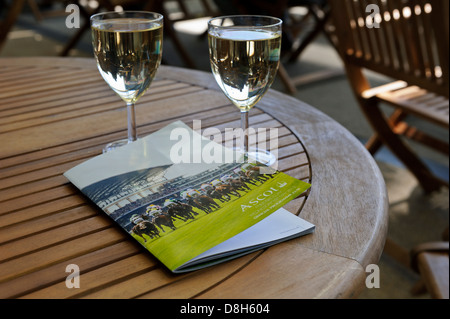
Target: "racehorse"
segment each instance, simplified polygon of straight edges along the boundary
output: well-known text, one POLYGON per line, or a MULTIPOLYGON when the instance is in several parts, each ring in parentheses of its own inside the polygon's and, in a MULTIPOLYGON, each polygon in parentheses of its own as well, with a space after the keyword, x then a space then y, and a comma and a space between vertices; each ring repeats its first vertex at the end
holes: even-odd
POLYGON ((144 242, 146 242, 146 238, 143 236, 144 234, 148 236, 152 239, 160 236, 157 228, 154 224, 149 221, 145 220, 143 220, 137 224, 132 228, 132 232, 136 235, 139 236, 144 239, 144 242))
POLYGON ((230 194, 238 197, 242 197, 241 196, 236 189, 232 186, 228 184, 219 184, 215 186, 215 190, 217 191, 221 194, 225 196, 229 196, 230 194))
POLYGON ((176 228, 173 223, 172 218, 172 217, 167 214, 161 212, 161 213, 154 214, 150 216, 151 215, 142 215, 143 219, 149 220, 155 225, 159 227, 163 232, 165 232, 164 228, 161 226, 165 226, 170 228, 173 230, 177 229, 176 228))
POLYGON ((246 168, 245 172, 245 176, 254 180, 258 181, 262 184, 266 181, 274 177, 278 172, 274 169, 269 167, 261 166, 251 166, 246 168))
POLYGON ((228 181, 228 184, 235 188, 238 191, 244 191, 246 192, 251 190, 249 186, 246 184, 242 178, 235 178, 228 181))
POLYGON ((247 183, 251 184, 255 186, 257 185, 256 182, 251 179, 253 178, 248 177, 244 171, 240 171, 239 173, 238 171, 239 178, 241 181, 247 184, 247 183))
POLYGON ((194 215, 198 215, 198 213, 193 210, 192 206, 184 203, 174 203, 169 206, 168 207, 167 213, 173 218, 177 218, 185 222, 190 219, 195 219, 194 215))
POLYGON ((188 199, 191 204, 196 207, 202 210, 206 213, 208 214, 212 212, 214 208, 215 209, 219 209, 220 207, 211 197, 204 195, 196 195, 198 196, 191 197, 188 199))
POLYGON ((224 195, 219 192, 214 188, 207 190, 206 192, 206 196, 208 196, 214 199, 216 199, 223 203, 223 202, 227 202, 231 200, 231 197, 227 195, 224 195))

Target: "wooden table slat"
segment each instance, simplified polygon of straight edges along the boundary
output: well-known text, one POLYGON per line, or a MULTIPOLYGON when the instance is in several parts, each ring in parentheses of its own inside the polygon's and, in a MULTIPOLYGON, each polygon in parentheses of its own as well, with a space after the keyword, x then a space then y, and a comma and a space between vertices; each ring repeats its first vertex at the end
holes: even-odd
MULTIPOLYGON (((34 105, 40 103, 48 103, 58 101, 63 104, 66 103, 67 99, 78 97, 80 100, 84 100, 85 94, 96 92, 101 96, 105 95, 116 96, 116 100, 120 100, 115 93, 111 90, 105 82, 93 80, 95 81, 77 84, 77 90, 74 90, 73 87, 58 87, 53 89, 34 92, 30 94, 25 94, 3 99, 4 105, 0 111, 0 115, 8 115, 8 112, 18 113, 27 112, 35 109, 34 105)), ((155 80, 150 89, 163 88, 167 85, 177 82, 172 80, 155 80)))
POLYGON ((54 214, 47 214, 41 218, 37 218, 29 219, 29 215, 27 220, 23 220, 8 227, 4 228, 0 228, 0 244, 20 239, 22 237, 28 237, 31 235, 73 223, 89 218, 98 214, 98 210, 93 209, 88 205, 81 205, 62 211, 60 211, 54 214))
MULTIPOLYGON (((6 168, 23 163, 28 165, 31 161, 40 160, 46 160, 49 158, 61 155, 66 157, 68 152, 82 152, 92 148, 97 148, 97 156, 101 151, 102 147, 109 141, 125 137, 126 129, 122 129, 122 131, 116 132, 95 137, 88 140, 84 139, 60 145, 45 149, 9 157, 0 160, 0 167, 6 168)), ((239 118, 239 113, 229 111, 236 109, 234 107, 227 105, 205 111, 200 114, 195 112, 176 118, 138 127, 138 133, 142 136, 149 134, 175 120, 181 120, 192 126, 192 120, 197 119, 201 121, 205 129, 223 121, 217 121, 217 118, 225 119, 229 118, 225 115, 232 114, 229 121, 234 121, 239 118)), ((286 130, 281 127, 280 136, 286 135, 286 130)), ((259 114, 261 111, 255 110, 254 114, 259 114)), ((249 122, 253 125, 253 119, 249 122)), ((0 177, 2 176, 2 172, 0 172, 0 177)))
POLYGON ((147 254, 138 254, 128 257, 83 274, 84 284, 80 285, 80 289, 67 289, 64 280, 53 285, 33 293, 22 296, 20 297, 25 299, 34 298, 73 298, 87 293, 100 287, 109 286, 116 282, 120 282, 124 279, 137 274, 148 273, 153 274, 152 269, 156 268, 157 264, 154 260, 149 259, 147 254))
MULTIPOLYGON (((58 78, 66 78, 72 74, 76 74, 80 72, 80 70, 74 69, 70 70, 73 72, 70 72, 66 69, 56 68, 51 67, 47 68, 34 68, 34 70, 27 69, 15 72, 14 71, 6 72, 2 72, 2 78, 0 81, 6 87, 20 84, 21 83, 26 85, 33 84, 37 80, 48 80, 53 81, 58 78), (29 78, 30 71, 33 72, 33 78, 29 78), (50 73, 51 77, 48 77, 50 73)), ((96 74, 92 71, 87 73, 93 75, 96 74)))
MULTIPOLYGON (((84 198, 76 194, 71 196, 67 196, 55 199, 54 200, 41 203, 17 210, 12 210, 12 213, 5 213, 0 216, 0 228, 26 222, 29 221, 33 221, 33 219, 40 218, 57 213, 69 211, 83 205, 87 206, 84 198)), ((95 208, 90 208, 86 207, 84 210, 89 211, 95 208)))
POLYGON ((22 210, 43 203, 57 200, 78 193, 74 186, 73 186, 67 184, 62 186, 41 191, 21 197, 9 199, 2 202, 1 206, 0 215, 22 210))
MULTIPOLYGON (((80 115, 87 116, 99 113, 113 109, 123 109, 124 107, 123 101, 119 101, 116 96, 99 97, 98 94, 95 98, 82 102, 79 101, 73 104, 68 103, 61 106, 33 113, 22 114, 20 117, 12 117, 8 119, 9 125, 7 124, 2 125, 0 129, 0 133, 16 130, 20 130, 24 128, 70 119, 80 115), (96 105, 93 108, 92 104, 96 105)), ((189 92, 196 92, 199 88, 177 84, 167 89, 176 90, 176 94, 170 90, 164 92, 160 92, 151 96, 154 101, 169 94, 172 97, 178 94, 185 94, 189 92)))
MULTIPOLYGON (((89 82, 96 83, 96 76, 91 77, 87 75, 85 71, 77 71, 71 74, 68 74, 64 77, 60 77, 56 79, 43 76, 43 78, 37 78, 36 81, 31 83, 24 87, 22 81, 12 82, 13 83, 8 82, 8 84, 4 86, 5 91, 0 94, 0 98, 6 98, 11 97, 20 96, 24 94, 28 94, 57 88, 74 86, 80 83, 85 83, 89 82)), ((95 75, 95 73, 91 71, 90 75, 95 75)))
POLYGON ((8 281, 0 282, 0 298, 17 298, 40 290, 58 283, 65 287, 65 281, 67 276, 66 269, 67 265, 74 264, 78 265, 84 272, 88 272, 131 256, 141 252, 141 247, 134 243, 129 241, 122 241, 80 256, 65 260, 45 268, 27 274, 8 281))
POLYGON ((2 263, 2 271, 0 274, 0 283, 4 281, 16 278, 45 268, 64 261, 90 253, 99 249, 113 245, 125 239, 125 234, 116 229, 110 228, 81 237, 73 239, 67 242, 25 255, 6 261, 2 263))
POLYGON ((69 241, 94 232, 95 231, 101 231, 111 226, 110 221, 104 217, 95 216, 93 217, 79 221, 53 229, 49 230, 14 241, 3 244, 4 251, 0 259, 0 261, 12 260, 13 259, 28 254, 34 253, 46 248, 69 241))

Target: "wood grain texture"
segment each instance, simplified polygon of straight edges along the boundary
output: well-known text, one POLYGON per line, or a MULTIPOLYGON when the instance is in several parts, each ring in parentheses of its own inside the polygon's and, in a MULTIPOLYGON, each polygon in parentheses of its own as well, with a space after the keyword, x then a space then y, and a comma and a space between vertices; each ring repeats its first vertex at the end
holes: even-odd
MULTIPOLYGON (((356 296, 364 283, 366 265, 377 262, 383 249, 387 226, 387 198, 384 182, 372 157, 352 135, 332 119, 305 103, 271 90, 250 113, 250 124, 254 127, 278 127, 279 159, 278 166, 281 171, 313 184, 310 191, 286 205, 286 209, 316 224, 315 233, 246 256, 214 267, 182 275, 173 275, 88 200, 62 176, 66 170, 101 153, 102 146, 111 141, 126 136, 126 112, 122 102, 103 81, 97 72, 94 60, 79 58, 2 58, 0 62, 0 146, 0 297, 5 298, 344 298, 356 296), (80 289, 67 289, 65 267, 72 263, 79 265, 82 272, 80 289)), ((180 119, 191 126, 193 120, 202 120, 202 128, 215 127, 223 131, 229 127, 239 127, 240 113, 226 99, 209 73, 166 66, 162 65, 152 86, 137 105, 138 135, 144 136, 180 119)))

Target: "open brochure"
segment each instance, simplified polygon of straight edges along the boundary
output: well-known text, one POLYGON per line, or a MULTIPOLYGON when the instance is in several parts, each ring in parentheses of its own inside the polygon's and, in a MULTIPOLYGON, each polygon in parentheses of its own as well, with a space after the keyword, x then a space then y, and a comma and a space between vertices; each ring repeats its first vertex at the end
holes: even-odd
POLYGON ((154 133, 113 151, 95 157, 67 171, 64 175, 111 218, 174 273, 184 272, 202 268, 237 257, 286 240, 313 232, 315 226, 282 208, 287 203, 306 191, 311 185, 258 163, 240 160, 239 154, 208 139, 195 132, 179 120, 154 133), (201 158, 205 150, 220 152, 223 159, 237 159, 230 161, 206 161, 201 158))

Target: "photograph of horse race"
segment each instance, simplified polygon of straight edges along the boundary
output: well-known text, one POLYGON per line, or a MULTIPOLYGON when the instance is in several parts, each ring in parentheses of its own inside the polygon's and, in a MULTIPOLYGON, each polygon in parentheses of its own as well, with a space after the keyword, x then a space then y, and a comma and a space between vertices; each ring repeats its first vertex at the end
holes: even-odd
MULTIPOLYGON (((155 240, 190 223, 198 220, 204 216, 214 213, 235 200, 245 195, 269 179, 274 177, 277 171, 275 171, 271 174, 256 174, 258 167, 250 164, 245 165, 232 165, 226 171, 220 170, 216 174, 204 176, 204 178, 195 179, 195 184, 190 184, 181 189, 175 190, 171 189, 170 194, 157 199, 144 207, 134 210, 130 218, 131 228, 132 235, 137 236, 139 241, 145 242, 155 240)), ((126 217, 121 218, 122 224, 126 222, 126 218, 131 214, 127 214, 126 217)))
POLYGON ((187 167, 175 171, 185 173, 174 177, 172 173, 179 164, 151 168, 127 173, 109 178, 84 188, 83 192, 89 197, 123 228, 170 269, 174 269, 189 260, 246 229, 265 217, 263 213, 270 207, 272 212, 300 194, 296 179, 275 170, 260 172, 260 165, 253 163, 228 163, 212 166, 207 165, 201 170, 197 170, 195 174, 188 174, 187 167))

